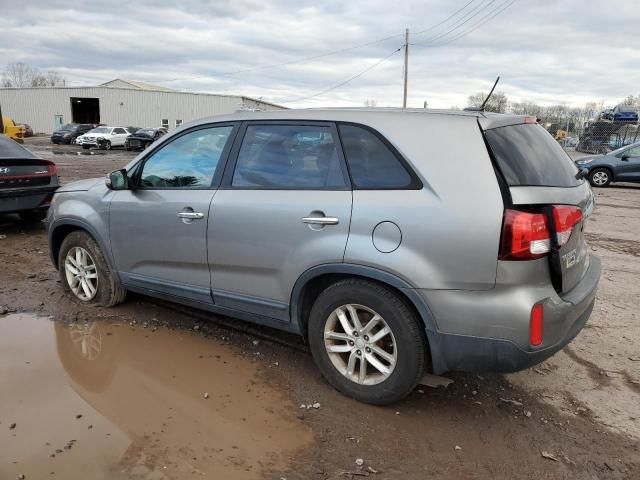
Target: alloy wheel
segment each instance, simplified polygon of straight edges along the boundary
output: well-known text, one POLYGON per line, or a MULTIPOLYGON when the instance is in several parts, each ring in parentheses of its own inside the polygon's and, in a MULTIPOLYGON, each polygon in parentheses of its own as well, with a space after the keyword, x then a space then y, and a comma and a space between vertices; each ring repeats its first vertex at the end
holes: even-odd
POLYGON ((365 306, 356 304, 347 304, 337 308, 330 314, 325 323, 324 334, 324 343, 326 351, 334 367, 344 376, 350 380, 361 385, 374 385, 385 381, 393 372, 397 362, 397 344, 391 328, 383 318, 373 310, 365 306))
POLYGON ((593 183, 600 186, 605 185, 608 181, 609 178, 606 172, 600 171, 593 174, 592 179, 593 183))
POLYGON ((98 289, 98 275, 97 268, 93 259, 87 250, 81 247, 73 247, 68 252, 65 259, 65 274, 69 286, 76 297, 83 301, 89 301, 93 299, 97 293, 98 289))

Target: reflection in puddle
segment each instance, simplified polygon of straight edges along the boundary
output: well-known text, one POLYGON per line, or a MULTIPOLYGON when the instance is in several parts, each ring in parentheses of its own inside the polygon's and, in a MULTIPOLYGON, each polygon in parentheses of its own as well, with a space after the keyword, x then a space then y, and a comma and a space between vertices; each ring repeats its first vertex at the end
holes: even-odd
POLYGON ((23 314, 0 317, 0 478, 14 478, 21 473, 30 478, 101 479, 159 479, 200 477, 234 479, 262 478, 265 471, 284 468, 290 455, 311 441, 311 433, 295 418, 296 410, 281 394, 259 379, 256 365, 231 348, 186 332, 138 329, 101 322, 65 326, 60 323, 23 314))

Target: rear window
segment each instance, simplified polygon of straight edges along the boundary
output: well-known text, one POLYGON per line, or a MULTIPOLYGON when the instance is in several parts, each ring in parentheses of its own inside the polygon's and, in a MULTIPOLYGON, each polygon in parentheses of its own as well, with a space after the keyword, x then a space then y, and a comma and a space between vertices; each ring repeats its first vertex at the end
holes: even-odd
POLYGON ((559 144, 540 125, 526 124, 491 129, 484 133, 501 171, 509 186, 545 186, 572 187, 582 183, 575 178, 578 170, 559 144))

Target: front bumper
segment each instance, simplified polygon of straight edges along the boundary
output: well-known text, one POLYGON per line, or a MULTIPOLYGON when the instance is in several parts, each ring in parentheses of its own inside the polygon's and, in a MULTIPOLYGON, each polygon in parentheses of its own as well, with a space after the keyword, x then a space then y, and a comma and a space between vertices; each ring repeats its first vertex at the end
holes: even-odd
MULTIPOLYGON (((483 328, 488 332, 503 332, 501 336, 466 335, 459 332, 453 333, 438 331, 428 333, 434 373, 439 374, 449 370, 499 372, 514 372, 530 367, 547 359, 572 341, 584 327, 593 309, 601 268, 601 262, 597 257, 591 256, 589 268, 580 282, 572 291, 562 297, 552 295, 543 300, 545 319, 543 344, 539 347, 533 347, 528 344, 528 316, 514 319, 512 332, 503 327, 493 330, 489 320, 483 328)), ((496 317, 503 315, 503 311, 495 310, 488 315, 480 310, 482 303, 478 301, 475 312, 467 309, 469 329, 478 328, 478 318, 485 324, 485 318, 496 317)), ((500 302, 505 302, 503 310, 510 311, 515 303, 522 303, 522 309, 529 311, 536 301, 523 300, 521 292, 517 292, 511 297, 500 298, 500 302)), ((449 302, 451 309, 460 312, 460 306, 449 302)), ((438 313, 434 311, 436 323, 439 323, 438 313)), ((443 304, 436 309, 442 311, 443 304)), ((492 294, 488 290, 484 295, 492 294)), ((490 305, 495 309, 495 302, 490 305)), ((460 300, 465 305, 466 300, 460 300)))

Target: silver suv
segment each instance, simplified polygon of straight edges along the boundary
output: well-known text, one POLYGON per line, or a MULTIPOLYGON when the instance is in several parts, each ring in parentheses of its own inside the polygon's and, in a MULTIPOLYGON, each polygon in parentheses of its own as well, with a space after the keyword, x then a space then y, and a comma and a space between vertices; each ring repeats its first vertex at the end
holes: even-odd
POLYGON ((66 290, 80 302, 111 306, 123 301, 128 290, 304 335, 322 375, 339 391, 362 401, 383 405, 401 399, 414 388, 426 371, 438 374, 451 370, 512 372, 536 364, 559 350, 580 332, 593 309, 601 262, 589 254, 583 235, 584 222, 594 207, 589 184, 550 135, 531 118, 481 113, 370 109, 244 112, 192 122, 158 141, 121 170, 113 171, 106 180, 86 180, 66 185, 57 191, 48 218, 49 251, 66 290))

